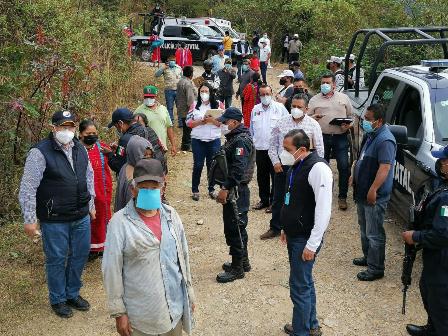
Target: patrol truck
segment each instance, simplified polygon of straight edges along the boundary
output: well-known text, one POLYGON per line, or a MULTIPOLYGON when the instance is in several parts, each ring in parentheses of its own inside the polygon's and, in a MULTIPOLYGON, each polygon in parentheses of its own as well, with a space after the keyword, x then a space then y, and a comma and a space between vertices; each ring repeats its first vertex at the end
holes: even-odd
POLYGON ((368 106, 374 103, 382 103, 386 109, 386 120, 395 136, 398 144, 397 156, 394 171, 394 186, 391 202, 392 207, 405 221, 409 220, 409 210, 412 205, 419 201, 422 196, 433 189, 435 178, 435 160, 431 155, 430 151, 439 149, 448 144, 448 39, 444 36, 448 31, 448 27, 403 28, 366 29, 355 32, 346 55, 352 54, 358 38, 364 36, 358 56, 357 67, 358 75, 370 36, 377 36, 382 38, 384 42, 378 50, 370 72, 369 85, 364 89, 359 89, 359 77, 354 89, 348 89, 348 55, 345 60, 345 93, 349 96, 356 114, 352 139, 352 150, 356 159, 363 133, 360 126, 360 122, 368 106), (384 69, 378 76, 377 71, 378 66, 383 60, 387 48, 393 46, 415 46, 418 45, 433 45, 441 48, 444 59, 424 60, 418 65, 384 69), (403 33, 413 34, 415 38, 405 40, 395 39, 393 37, 403 33))
MULTIPOLYGON (((161 55, 162 61, 166 61, 169 56, 174 54, 177 48, 179 48, 182 42, 185 42, 187 46, 192 52, 193 61, 203 61, 218 50, 218 46, 222 43, 222 36, 218 33, 205 25, 189 23, 184 19, 169 17, 165 17, 158 28, 159 32, 159 38, 163 39, 164 43, 161 47, 161 55)), ((151 32, 146 31, 147 24, 144 24, 143 35, 136 35, 131 37, 132 52, 143 61, 149 61, 151 56, 149 51, 151 43, 149 39, 151 32)))

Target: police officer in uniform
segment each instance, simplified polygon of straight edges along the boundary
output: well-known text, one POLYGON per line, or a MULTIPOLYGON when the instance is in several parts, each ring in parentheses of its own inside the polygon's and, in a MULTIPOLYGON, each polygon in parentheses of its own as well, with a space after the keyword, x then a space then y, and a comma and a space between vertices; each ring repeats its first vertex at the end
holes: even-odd
POLYGON ((226 142, 223 146, 227 163, 228 172, 226 181, 222 184, 221 189, 217 197, 217 202, 223 204, 223 213, 224 231, 226 242, 230 249, 229 253, 232 257, 232 262, 227 262, 223 264, 223 272, 217 275, 217 281, 221 283, 231 282, 237 279, 244 278, 244 272, 249 272, 251 267, 249 263, 247 248, 248 237, 246 229, 248 221, 248 213, 250 202, 250 192, 248 184, 252 178, 255 162, 255 151, 249 130, 242 123, 243 116, 241 111, 234 107, 229 107, 218 120, 223 124, 226 142), (237 197, 236 204, 239 218, 236 218, 234 206, 231 201, 234 196, 235 190, 237 197))
POLYGON ((420 284, 420 290, 424 306, 428 316, 428 321, 426 326, 418 326, 410 324, 406 326, 407 332, 413 336, 444 336, 448 335, 448 145, 442 151, 433 151, 432 155, 438 159, 436 163, 436 171, 440 179, 440 186, 423 201, 423 207, 419 222, 420 226, 420 231, 407 231, 402 234, 404 240, 411 245, 415 244, 423 248, 423 269, 420 284))

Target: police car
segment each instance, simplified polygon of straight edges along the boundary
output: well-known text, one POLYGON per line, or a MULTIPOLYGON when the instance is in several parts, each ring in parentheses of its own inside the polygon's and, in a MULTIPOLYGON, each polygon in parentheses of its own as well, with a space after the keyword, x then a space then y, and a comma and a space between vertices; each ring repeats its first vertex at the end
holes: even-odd
MULTIPOLYGON (((391 203, 394 209, 403 219, 408 220, 410 207, 417 202, 422 196, 433 188, 435 175, 435 160, 429 151, 439 149, 448 144, 448 39, 444 38, 444 33, 448 31, 448 27, 431 28, 368 29, 357 32, 348 50, 347 55, 351 55, 357 37, 364 34, 366 39, 375 34, 384 38, 385 42, 378 50, 378 54, 370 72, 369 83, 374 83, 364 90, 356 89, 349 90, 345 87, 345 92, 351 100, 357 117, 355 123, 355 130, 352 136, 353 152, 357 154, 362 138, 362 130, 359 126, 366 109, 370 104, 381 103, 386 107, 386 120, 395 136, 398 144, 397 156, 394 171, 394 186, 391 203), (407 66, 385 69, 378 77, 376 72, 378 64, 382 59, 388 46, 395 45, 426 45, 424 44, 439 45, 442 49, 445 59, 437 60, 423 60, 420 65, 407 66), (416 33, 417 39, 404 41, 392 39, 393 33, 416 33)), ((361 62, 367 42, 361 47, 357 66, 361 68, 361 62)), ((347 84, 348 70, 345 75, 347 84)), ((345 64, 348 69, 348 57, 345 64)))
MULTIPOLYGON (((170 55, 174 55, 176 49, 180 47, 183 41, 192 52, 193 61, 202 61, 206 59, 212 54, 217 52, 218 48, 222 43, 222 38, 220 34, 205 25, 195 24, 190 23, 183 19, 169 17, 165 17, 159 31, 159 37, 165 41, 161 48, 161 57, 164 62, 170 55)), ((144 61, 148 61, 150 56, 146 51, 149 49, 151 43, 149 40, 149 32, 145 32, 143 36, 131 36, 131 42, 133 53, 139 57, 144 61)))

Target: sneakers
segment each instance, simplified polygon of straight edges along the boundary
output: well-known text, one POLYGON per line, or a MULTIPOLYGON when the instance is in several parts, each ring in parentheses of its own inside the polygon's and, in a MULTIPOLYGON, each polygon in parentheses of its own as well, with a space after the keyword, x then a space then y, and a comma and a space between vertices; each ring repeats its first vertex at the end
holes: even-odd
POLYGON ((270 229, 259 237, 261 238, 259 239, 263 240, 272 239, 276 237, 280 236, 280 232, 275 231, 271 229, 270 229))
POLYGON ((192 193, 192 199, 195 201, 199 201, 200 198, 199 193, 192 193))
POLYGON ((52 310, 53 310, 56 315, 62 318, 71 318, 73 315, 72 309, 64 302, 62 302, 60 303, 51 305, 52 310))
POLYGON ((339 209, 344 211, 348 209, 348 207, 347 202, 345 198, 339 198, 338 201, 339 209))
POLYGON ((68 299, 66 303, 69 306, 77 310, 82 311, 87 311, 90 309, 90 305, 88 301, 84 299, 80 296, 79 296, 76 298, 72 299, 68 299))

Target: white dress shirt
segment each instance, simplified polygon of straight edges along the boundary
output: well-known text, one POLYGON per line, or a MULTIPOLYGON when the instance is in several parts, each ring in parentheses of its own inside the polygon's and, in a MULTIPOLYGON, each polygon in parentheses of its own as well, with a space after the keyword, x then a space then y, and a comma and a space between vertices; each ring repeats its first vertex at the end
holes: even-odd
POLYGON ((271 134, 274 127, 281 118, 289 114, 287 110, 283 104, 276 102, 272 100, 268 107, 263 106, 261 103, 254 106, 251 115, 250 131, 253 137, 254 145, 257 150, 268 150, 270 146, 271 134))

